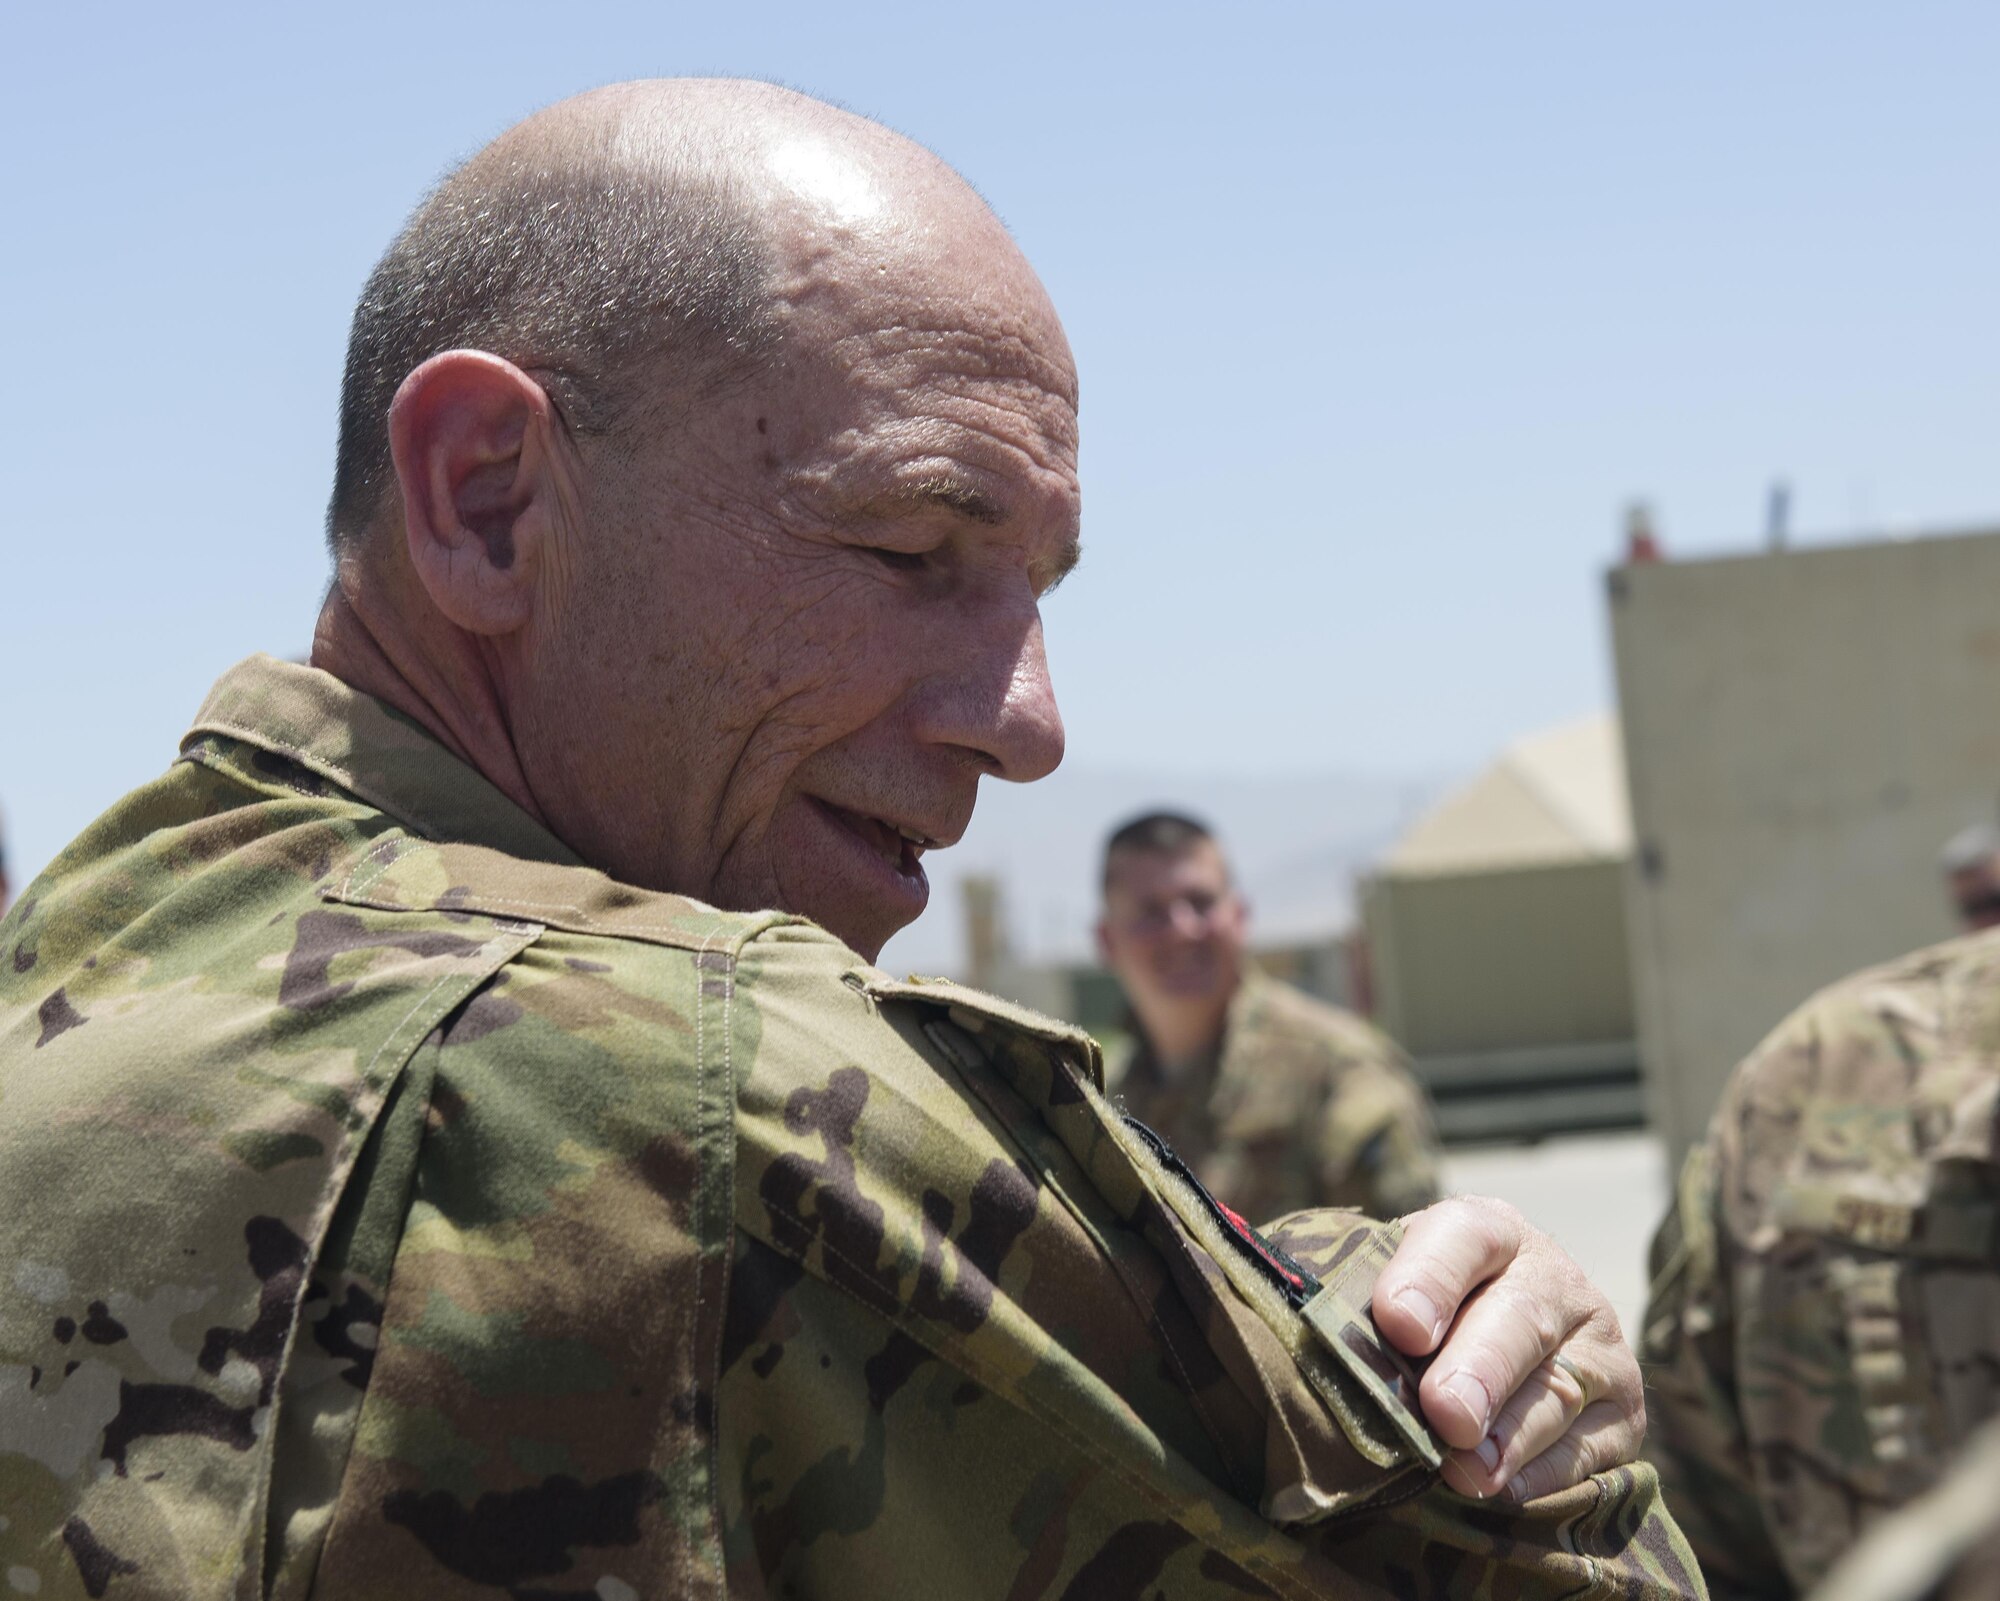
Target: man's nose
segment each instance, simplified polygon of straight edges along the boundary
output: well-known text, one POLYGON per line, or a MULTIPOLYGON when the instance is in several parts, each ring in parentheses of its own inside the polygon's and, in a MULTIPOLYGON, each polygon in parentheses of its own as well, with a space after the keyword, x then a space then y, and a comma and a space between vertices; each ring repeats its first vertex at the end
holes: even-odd
POLYGON ((1013 668, 994 743, 999 776, 1015 782, 1029 782, 1046 777, 1059 766, 1065 751, 1066 737, 1048 666, 1041 622, 1038 614, 1025 632, 1013 668))
POLYGON ((1170 905, 1169 914, 1172 930, 1177 937, 1189 940, 1199 939, 1207 933, 1208 915, 1185 898, 1178 898, 1170 905))
POLYGON ((994 619, 957 644, 971 653, 927 699, 931 709, 922 732, 938 742, 958 745, 975 753, 989 772, 1013 782, 1031 782, 1053 773, 1064 755, 1065 733, 1052 686, 1038 610, 994 619))

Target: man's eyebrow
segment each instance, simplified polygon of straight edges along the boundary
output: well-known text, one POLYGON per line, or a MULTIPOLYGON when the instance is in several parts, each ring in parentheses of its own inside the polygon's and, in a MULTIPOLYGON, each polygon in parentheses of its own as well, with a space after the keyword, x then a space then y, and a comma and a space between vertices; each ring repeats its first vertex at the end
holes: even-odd
MULTIPOLYGON (((941 474, 901 485, 847 511, 842 522, 858 522, 873 517, 912 515, 931 508, 943 508, 985 527, 1005 523, 1008 513, 999 503, 965 479, 949 474, 941 474)), ((1054 590, 1077 568, 1082 558, 1080 537, 1072 533, 1052 557, 1033 565, 1038 594, 1045 595, 1054 590)))
POLYGON ((1039 581, 1045 572, 1047 577, 1045 582, 1038 582, 1038 592, 1044 597, 1055 590, 1082 562, 1081 539, 1073 534, 1051 560, 1038 566, 1035 575, 1039 581))
POLYGON ((857 519, 873 515, 907 515, 934 508, 947 509, 981 525, 997 525, 1005 520, 1006 514, 1001 505, 965 479, 943 474, 904 484, 873 498, 850 514, 857 519))

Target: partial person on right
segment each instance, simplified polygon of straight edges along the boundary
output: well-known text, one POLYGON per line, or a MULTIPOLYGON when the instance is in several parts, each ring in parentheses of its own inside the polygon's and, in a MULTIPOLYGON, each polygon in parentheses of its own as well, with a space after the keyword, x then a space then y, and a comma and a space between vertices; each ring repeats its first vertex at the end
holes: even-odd
MULTIPOLYGON (((1927 1493, 1982 1424, 2000 1413, 2000 927, 1987 928, 1861 973, 1823 991, 1786 1020, 1735 1070, 1703 1142, 1691 1152, 1652 1250, 1653 1287, 1639 1342, 1651 1418, 1646 1451, 1719 1599, 1782 1601, 1808 1592, 1875 1522, 1927 1493)), ((1980 909, 1970 881, 1984 870, 1984 840, 1961 834, 1944 857, 1968 922, 1980 909)))
POLYGON ((1981 822, 1964 829, 1946 844, 1939 861, 1955 913, 1964 930, 1973 931, 2000 926, 2000 827, 1981 822))

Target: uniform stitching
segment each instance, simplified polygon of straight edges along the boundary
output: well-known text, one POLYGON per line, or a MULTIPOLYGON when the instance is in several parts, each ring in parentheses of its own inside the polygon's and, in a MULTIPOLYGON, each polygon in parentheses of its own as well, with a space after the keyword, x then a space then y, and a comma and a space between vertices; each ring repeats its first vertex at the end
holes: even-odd
POLYGON ((413 859, 419 855, 435 851, 436 846, 428 842, 419 842, 406 851, 400 851, 392 857, 371 863, 365 856, 362 863, 351 870, 342 887, 342 895, 363 895, 378 882, 391 868, 413 859), (361 879, 362 872, 372 865, 373 871, 363 883, 361 879))
MULTIPOLYGON (((726 1282, 733 1252, 734 1109, 733 1034, 732 1013, 735 987, 733 971, 722 980, 725 986, 721 1021, 724 1035, 723 1092, 728 1099, 729 1111, 728 1137, 724 1144, 731 1164, 729 1193, 720 1198, 728 1204, 729 1218, 720 1252, 721 1270, 724 1282, 724 1303, 726 1307, 726 1282)), ((719 1485, 721 1476, 719 1447, 720 1347, 718 1343, 717 1362, 712 1391, 716 1398, 716 1414, 711 1418, 710 1441, 712 1484, 719 1485)), ((719 1561, 717 1571, 719 1601, 726 1601, 726 1563, 719 1561)), ((716 1495, 718 1557, 721 1558, 721 1510, 719 1490, 716 1495)), ((709 942, 704 939, 704 954, 709 942)))
MULTIPOLYGON (((712 935, 704 938, 693 965, 694 997, 697 1030, 695 1075, 698 1152, 704 1141, 708 1113, 705 1092, 707 1058, 705 1020, 708 1008, 705 969, 701 959, 707 953, 712 935)), ((710 1475, 707 1491, 709 1515, 715 1540, 721 1541, 719 1434, 719 1372, 713 1391, 716 1411, 708 1420, 708 1452, 710 1475)), ((704 1376, 700 1359, 704 1273, 699 1271, 695 1275, 692 1316, 690 1320, 688 1369, 698 1385, 704 1376)), ((705 1249, 708 1242, 699 1238, 705 1230, 712 1181, 707 1162, 703 1162, 696 1199, 698 1246, 705 1249)), ((690 1593, 695 1579, 695 1542, 688 1542, 686 1580, 690 1593)))
POLYGON ((210 717, 200 719, 191 732, 220 732, 253 745, 275 750, 297 758, 315 769, 323 769, 346 784, 352 784, 352 775, 349 770, 319 754, 301 746, 272 738, 267 731, 210 717))
MULTIPOLYGON (((394 1027, 371 1058, 363 1074, 364 1081, 372 1080, 373 1073, 382 1056, 412 1018, 425 1008, 438 991, 450 983, 467 975, 454 972, 441 977, 394 1027)), ((482 961, 491 954, 494 941, 481 948, 480 954, 482 961)))

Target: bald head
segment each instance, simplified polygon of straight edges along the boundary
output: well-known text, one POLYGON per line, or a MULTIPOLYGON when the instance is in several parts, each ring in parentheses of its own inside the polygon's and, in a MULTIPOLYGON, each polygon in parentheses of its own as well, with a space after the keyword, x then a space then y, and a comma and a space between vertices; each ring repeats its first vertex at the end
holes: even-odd
POLYGON ((552 107, 493 141, 428 198, 373 275, 354 320, 331 526, 338 570, 315 637, 314 662, 419 720, 584 860, 624 881, 741 910, 779 908, 814 918, 868 957, 927 903, 924 855, 960 837, 985 777, 1029 781, 1054 769, 1064 744, 1042 641, 1040 600, 1079 557, 1075 374, 1062 329, 1039 282, 985 203, 946 165, 897 134, 804 97, 757 83, 674 81, 614 86, 552 107))
POLYGON ((386 415, 402 379, 438 351, 484 350, 512 362, 540 382, 572 432, 593 437, 717 391, 771 360, 829 281, 861 279, 880 259, 943 256, 981 247, 1016 256, 1001 227, 973 190, 936 156, 878 124, 787 89, 751 81, 687 79, 615 84, 556 104, 506 131, 443 180, 418 208, 370 276, 353 317, 342 392, 339 445, 327 533, 336 556, 355 548, 395 500, 386 415))

